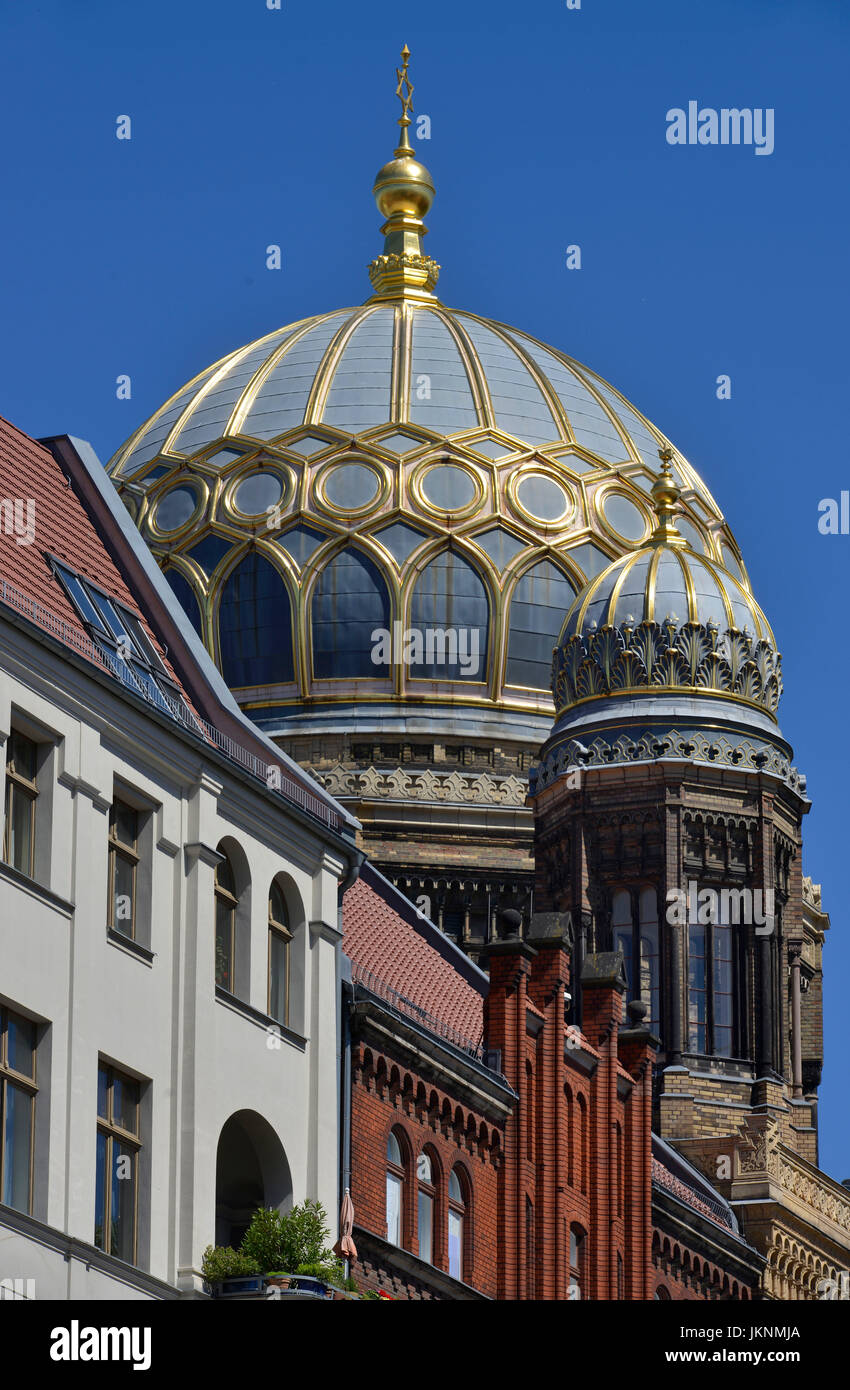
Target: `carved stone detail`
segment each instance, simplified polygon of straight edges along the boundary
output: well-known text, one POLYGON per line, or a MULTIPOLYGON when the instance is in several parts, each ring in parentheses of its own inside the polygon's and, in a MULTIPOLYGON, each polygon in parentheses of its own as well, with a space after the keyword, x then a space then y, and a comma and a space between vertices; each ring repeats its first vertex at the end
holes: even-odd
POLYGON ((343 799, 362 797, 390 800, 444 802, 454 804, 496 805, 522 807, 528 795, 528 783, 515 775, 495 777, 488 773, 465 774, 458 771, 439 773, 431 769, 407 772, 402 769, 380 770, 371 766, 367 769, 353 770, 338 766, 322 772, 311 768, 312 775, 333 795, 343 799))

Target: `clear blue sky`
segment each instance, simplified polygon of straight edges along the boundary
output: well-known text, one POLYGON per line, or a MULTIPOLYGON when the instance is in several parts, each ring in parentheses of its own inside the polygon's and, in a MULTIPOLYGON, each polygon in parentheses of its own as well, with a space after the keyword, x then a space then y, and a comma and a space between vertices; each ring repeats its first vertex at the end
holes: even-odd
POLYGON ((432 119, 432 140, 421 148, 438 185, 426 247, 443 266, 440 288, 445 302, 518 325, 599 370, 659 425, 703 474, 728 516, 784 654, 786 689, 780 715, 815 802, 806 826, 805 870, 821 883, 833 922, 826 953, 826 1063, 821 1109, 823 1166, 839 1178, 850 1175, 847 1014, 850 963, 845 910, 848 646, 844 630, 850 538, 817 533, 818 501, 847 487, 849 132, 846 104, 850 8, 825 0, 586 0, 576 12, 563 1, 429 0, 411 23, 401 4, 294 3, 269 12, 264 0, 145 0, 144 4, 43 0, 39 6, 4 4, 0 21, 0 313, 0 411, 35 436, 64 430, 89 439, 103 459, 177 386, 216 357, 280 324, 367 298, 366 263, 381 247, 370 183, 395 143, 394 63, 404 40, 411 46, 416 109, 432 119), (775 151, 759 158, 751 148, 672 147, 665 142, 666 112, 691 100, 703 106, 769 107, 775 110, 775 151), (283 271, 265 270, 267 244, 283 246, 283 271), (564 248, 581 244, 583 270, 565 270, 564 248), (132 400, 115 400, 115 377, 132 376, 132 400), (132 117, 132 141, 115 140, 116 116, 132 117), (732 400, 716 400, 715 378, 732 376, 732 400))

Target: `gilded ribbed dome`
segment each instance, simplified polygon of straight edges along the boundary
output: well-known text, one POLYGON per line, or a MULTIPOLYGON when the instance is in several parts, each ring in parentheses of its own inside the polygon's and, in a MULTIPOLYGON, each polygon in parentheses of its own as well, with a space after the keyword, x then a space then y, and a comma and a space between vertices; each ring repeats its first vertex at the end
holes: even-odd
POLYGON ((617 560, 585 586, 571 606, 553 657, 552 685, 557 714, 594 699, 653 700, 659 696, 682 691, 755 705, 773 716, 782 690, 781 661, 768 620, 746 586, 713 558, 694 552, 676 524, 679 490, 672 472, 672 456, 667 449, 661 451, 664 466, 652 490, 659 518, 649 544, 617 560))
MULTIPOLYGON (((369 267, 374 292, 368 302, 290 323, 225 356, 176 391, 117 451, 107 468, 179 599, 241 703, 269 733, 380 729, 410 735, 423 728, 485 739, 500 733, 536 744, 549 728, 551 653, 576 594, 615 560, 640 553, 654 526, 652 491, 659 449, 670 450, 668 439, 600 375, 523 331, 443 304, 435 295, 440 266, 422 251, 434 180, 409 145, 410 92, 405 51, 399 77, 401 141, 379 174, 372 189, 384 220, 384 250, 369 267), (450 632, 470 650, 401 649, 407 631, 450 632), (380 631, 392 632, 391 650, 375 648, 380 631)), ((740 554, 718 506, 696 472, 678 452, 673 463, 681 530, 706 575, 729 572, 728 602, 743 603, 749 587, 740 554)))

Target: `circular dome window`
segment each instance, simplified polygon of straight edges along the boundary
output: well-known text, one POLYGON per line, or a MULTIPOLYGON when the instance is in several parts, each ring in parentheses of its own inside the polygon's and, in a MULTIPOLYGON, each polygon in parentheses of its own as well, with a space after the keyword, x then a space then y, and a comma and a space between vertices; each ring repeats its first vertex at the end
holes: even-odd
POLYGON ((376 472, 368 466, 353 463, 335 466, 325 476, 323 482, 323 492, 326 505, 344 511, 357 511, 367 506, 375 500, 380 488, 380 480, 376 472))
POLYGON ((557 521, 564 517, 570 508, 570 499, 565 489, 554 479, 542 474, 531 474, 520 481, 517 490, 517 499, 521 507, 530 515, 536 519, 548 523, 557 521))
POLYGON ((233 496, 233 505, 242 514, 248 516, 258 516, 278 503, 283 495, 283 483, 277 474, 265 470, 251 474, 238 483, 233 496))
POLYGON ((601 504, 601 509, 605 520, 610 528, 621 538, 630 542, 642 541, 646 533, 646 523, 644 515, 634 502, 621 494, 612 492, 605 497, 601 504))
POLYGON ((479 489, 474 477, 463 469, 451 464, 440 464, 428 470, 422 482, 422 491, 428 504, 436 510, 445 511, 458 511, 470 506, 478 495, 479 489))
POLYGON ((192 518, 198 506, 198 497, 194 489, 184 486, 178 486, 166 493, 157 502, 153 516, 154 524, 159 531, 169 533, 178 531, 192 518))

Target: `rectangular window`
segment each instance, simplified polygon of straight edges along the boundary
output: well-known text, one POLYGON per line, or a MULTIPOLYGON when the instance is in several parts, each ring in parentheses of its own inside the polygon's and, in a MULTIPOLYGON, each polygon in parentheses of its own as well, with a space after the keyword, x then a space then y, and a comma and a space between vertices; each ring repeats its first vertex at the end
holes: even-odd
POLYGON ((284 1026, 288 1024, 289 964, 289 937, 270 925, 269 934, 269 993, 268 1012, 269 1016, 284 1026))
POLYGON ((463 1214, 450 1209, 448 1221, 449 1273, 455 1279, 462 1279, 463 1214))
POLYGON ((135 809, 116 799, 110 811, 109 833, 108 902, 108 926, 113 930, 131 938, 135 937, 136 909, 137 894, 136 889, 137 870, 139 862, 138 845, 139 815, 135 809))
POLYGON ((386 1187, 387 1237, 388 1242, 397 1246, 401 1246, 401 1211, 402 1179, 393 1173, 387 1172, 386 1187))
MULTIPOLYGON (((688 930, 688 992, 689 1050, 707 1055, 732 1056, 735 1044, 735 1013, 734 1002, 735 974, 732 929, 727 921, 712 920, 706 922, 690 923, 688 930)), ((710 914, 714 920, 720 914, 712 907, 710 914)), ((729 915, 724 906, 722 915, 729 915)), ((705 913, 705 905, 700 910, 705 913)))
POLYGON ((139 1131, 140 1083, 101 1063, 98 1070, 98 1103, 96 1165, 96 1199, 94 1245, 131 1265, 136 1261, 137 1237, 138 1173, 140 1144, 139 1131))
POLYGON ((0 1010, 0 1199, 6 1205, 29 1214, 32 1208, 33 1139, 36 1092, 36 1025, 6 1008, 0 1010))
POLYGON ((723 1056, 731 1056, 733 1049, 733 971, 731 929, 726 923, 715 925, 712 930, 713 943, 712 1014, 713 1054, 723 1056))
POLYGON ((37 789, 36 781, 37 759, 37 746, 32 740, 13 730, 10 735, 7 746, 5 793, 5 815, 3 855, 5 862, 30 878, 34 878, 35 858, 35 824, 37 789))
POLYGON ((434 1205, 432 1197, 421 1189, 418 1194, 418 1223, 419 1257, 428 1263, 432 1263, 433 1211, 434 1205))
POLYGON ((705 1054, 707 1050, 707 985, 706 962, 707 929, 705 925, 691 923, 688 928, 688 1013, 689 1051, 705 1054))

